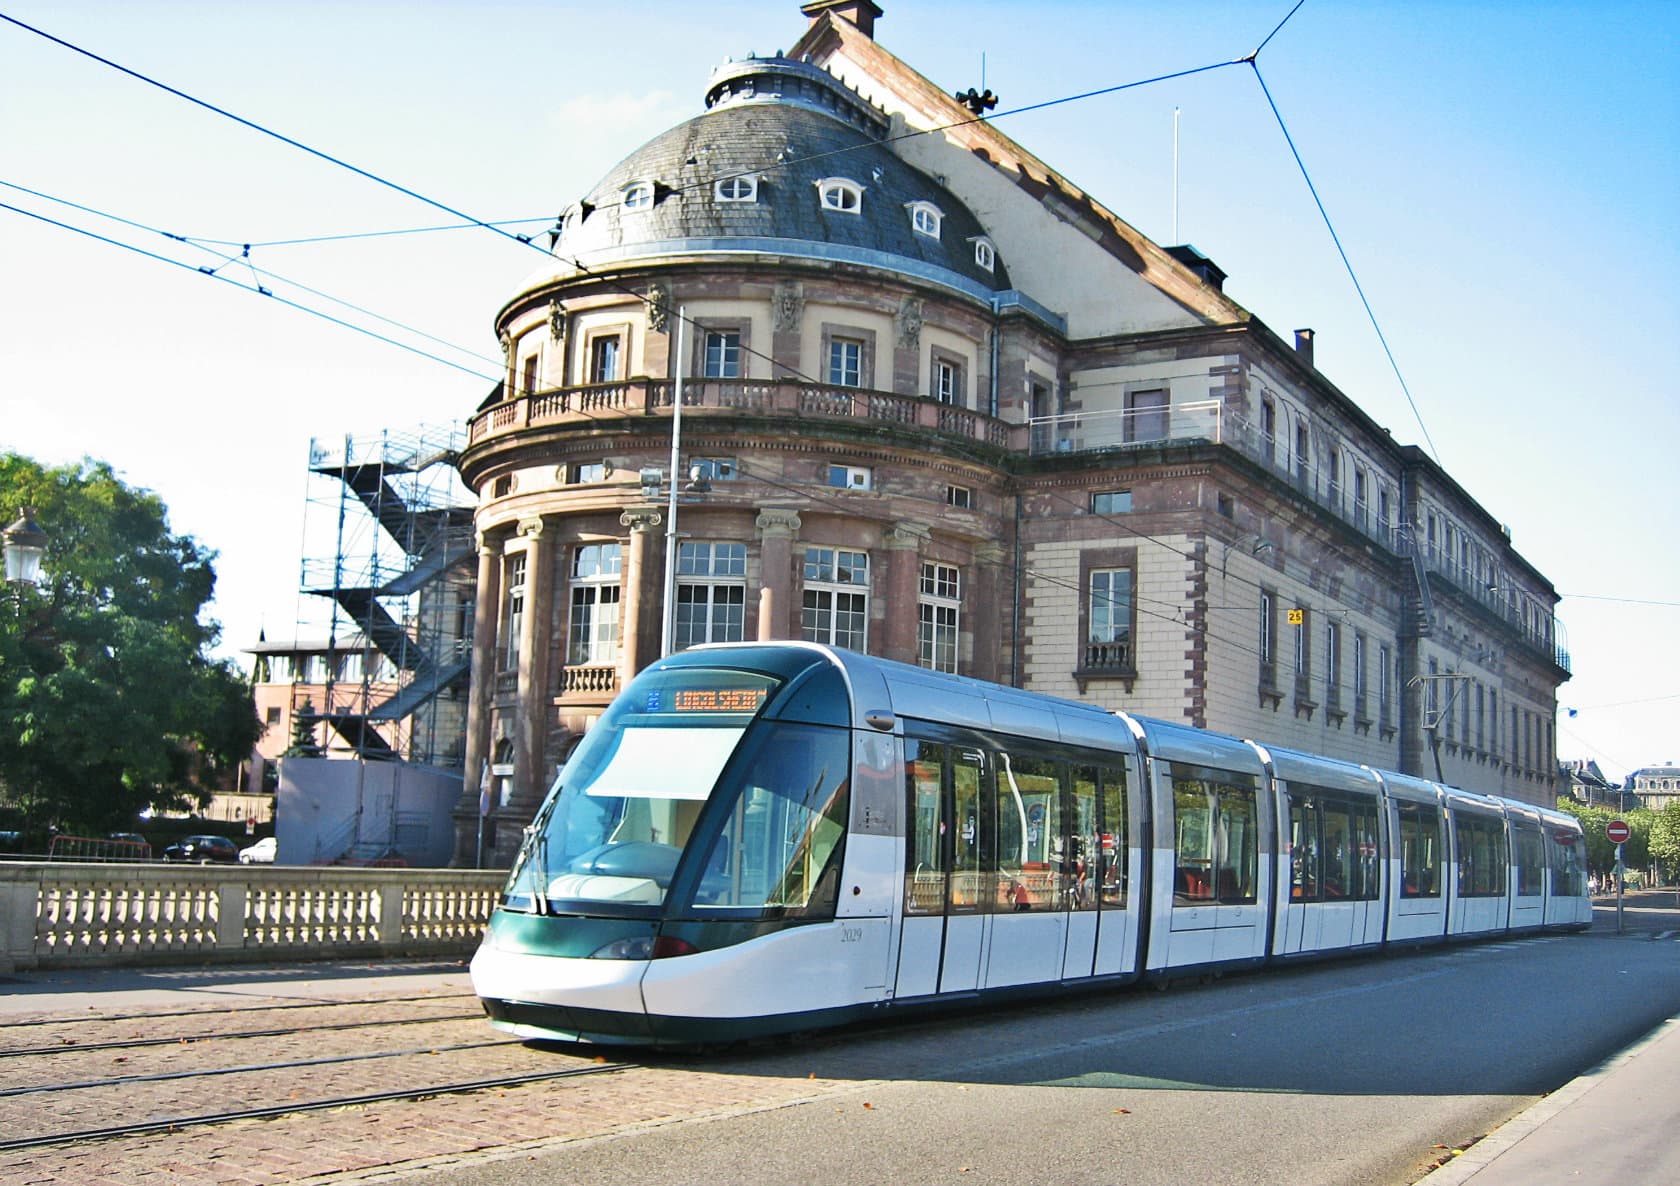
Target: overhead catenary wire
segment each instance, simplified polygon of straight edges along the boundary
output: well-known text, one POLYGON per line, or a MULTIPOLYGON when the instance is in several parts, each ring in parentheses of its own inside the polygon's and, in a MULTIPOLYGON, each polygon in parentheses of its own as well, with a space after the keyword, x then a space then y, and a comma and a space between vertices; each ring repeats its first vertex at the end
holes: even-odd
POLYGON ((500 376, 489 376, 438 355, 317 309, 296 302, 259 286, 245 284, 211 270, 153 252, 1 201, 0 210, 5 210, 159 262, 197 273, 252 294, 269 299, 308 315, 317 317, 395 347, 489 382, 499 381, 500 376))

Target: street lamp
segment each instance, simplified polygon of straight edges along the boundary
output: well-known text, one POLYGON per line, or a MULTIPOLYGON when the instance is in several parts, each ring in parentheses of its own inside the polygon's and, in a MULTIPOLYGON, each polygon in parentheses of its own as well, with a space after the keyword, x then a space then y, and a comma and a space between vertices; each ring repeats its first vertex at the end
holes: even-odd
POLYGON ((3 531, 5 572, 7 583, 18 586, 35 583, 39 578, 42 560, 50 538, 33 519, 37 508, 24 506, 18 519, 3 531))

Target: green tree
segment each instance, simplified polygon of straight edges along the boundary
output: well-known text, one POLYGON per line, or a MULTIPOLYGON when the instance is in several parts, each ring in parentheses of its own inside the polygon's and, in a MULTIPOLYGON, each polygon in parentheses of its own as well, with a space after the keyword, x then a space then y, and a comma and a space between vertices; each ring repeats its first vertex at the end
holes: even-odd
POLYGON ((1666 883, 1673 883, 1680 879, 1680 801, 1670 802, 1660 813, 1653 813, 1653 817, 1649 843, 1651 856, 1660 868, 1666 883))
POLYGON ((0 453, 0 513, 31 505, 49 538, 41 586, 15 589, 0 615, 0 781, 34 826, 108 830, 123 826, 145 807, 172 809, 206 804, 218 773, 248 756, 261 731, 248 682, 235 666, 209 657, 219 627, 200 616, 214 589, 213 554, 169 531, 165 508, 156 495, 124 485, 107 464, 90 461, 50 469, 16 453, 0 453))

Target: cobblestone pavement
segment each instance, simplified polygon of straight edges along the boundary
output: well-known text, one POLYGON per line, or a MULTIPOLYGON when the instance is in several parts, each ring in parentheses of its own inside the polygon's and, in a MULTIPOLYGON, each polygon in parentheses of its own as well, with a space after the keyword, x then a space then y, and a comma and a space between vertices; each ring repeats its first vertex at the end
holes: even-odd
POLYGON ((523 1148, 676 1120, 782 1105, 852 1084, 789 1073, 731 1073, 706 1062, 621 1065, 587 1049, 526 1046, 458 1013, 477 1006, 469 995, 300 1008, 255 999, 242 1008, 99 1015, 13 1014, 0 1039, 0 1141, 160 1120, 570 1069, 591 1072, 580 1077, 357 1105, 119 1137, 92 1139, 0 1152, 0 1184, 67 1183, 250 1186, 375 1172, 384 1167, 442 1162, 494 1149, 516 1157, 523 1148), (78 1047, 175 1037, 162 1045, 78 1047), (288 1033, 253 1037, 240 1034, 292 1026, 288 1033), (414 1024, 389 1024, 412 1014, 414 1024))

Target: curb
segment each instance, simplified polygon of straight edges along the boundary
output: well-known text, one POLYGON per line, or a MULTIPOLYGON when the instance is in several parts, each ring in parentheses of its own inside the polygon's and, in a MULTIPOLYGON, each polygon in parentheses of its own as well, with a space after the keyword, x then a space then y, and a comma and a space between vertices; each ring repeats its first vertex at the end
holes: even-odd
POLYGON ((1413 1186, 1458 1186, 1469 1181, 1501 1156, 1599 1085, 1602 1081, 1669 1035, 1671 1027, 1680 1025, 1680 1013, 1666 1019, 1637 1041, 1523 1110, 1495 1129, 1457 1157, 1416 1180, 1413 1186))

